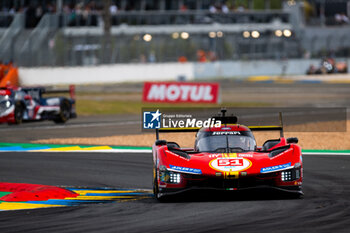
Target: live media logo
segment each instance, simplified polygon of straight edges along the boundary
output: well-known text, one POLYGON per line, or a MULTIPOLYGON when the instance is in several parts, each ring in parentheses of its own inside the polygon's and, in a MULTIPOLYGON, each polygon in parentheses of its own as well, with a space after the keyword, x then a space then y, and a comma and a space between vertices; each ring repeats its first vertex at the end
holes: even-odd
POLYGON ((143 112, 143 128, 146 129, 159 129, 161 126, 161 114, 163 114, 159 112, 159 108, 158 110, 154 112, 148 111, 143 112))

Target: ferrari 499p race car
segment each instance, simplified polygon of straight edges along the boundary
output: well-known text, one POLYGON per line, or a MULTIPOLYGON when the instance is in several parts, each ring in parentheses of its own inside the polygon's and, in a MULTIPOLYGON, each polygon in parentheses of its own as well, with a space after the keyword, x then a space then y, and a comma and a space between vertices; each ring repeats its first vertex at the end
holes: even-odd
POLYGON ((56 93, 69 92, 65 90, 48 91, 44 88, 31 88, 9 87, 0 89, 0 123, 19 124, 23 121, 52 120, 57 123, 65 123, 68 119, 76 117, 74 94, 74 86, 70 86, 70 92, 71 98, 61 97, 50 97, 44 98, 43 93, 56 93))
POLYGON ((280 113, 281 126, 246 126, 237 124, 237 117, 225 117, 223 112, 223 116, 215 117, 223 123, 221 127, 183 128, 162 128, 157 131, 157 139, 153 147, 153 188, 155 197, 160 200, 164 199, 171 195, 174 196, 187 190, 202 189, 229 190, 227 191, 245 190, 257 188, 271 188, 289 192, 294 196, 298 197, 302 196, 302 185, 303 169, 301 148, 297 144, 298 138, 284 138, 283 131, 282 114, 280 113), (159 132, 188 132, 197 131, 194 148, 181 148, 177 143, 159 140, 159 132), (280 138, 266 141, 262 146, 258 148, 252 130, 280 130, 280 138))

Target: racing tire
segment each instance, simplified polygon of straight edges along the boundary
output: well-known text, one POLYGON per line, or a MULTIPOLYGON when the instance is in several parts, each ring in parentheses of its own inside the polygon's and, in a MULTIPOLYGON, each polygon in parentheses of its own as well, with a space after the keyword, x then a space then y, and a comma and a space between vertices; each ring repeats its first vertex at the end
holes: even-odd
POLYGON ((159 193, 158 182, 157 173, 156 166, 154 166, 153 169, 153 193, 155 198, 158 199, 159 193))
POLYGON ((14 122, 12 123, 17 124, 21 124, 23 120, 24 109, 22 104, 20 103, 22 102, 16 102, 15 106, 14 115, 14 122))
POLYGON ((65 123, 70 117, 70 109, 71 107, 69 101, 65 100, 63 100, 60 105, 60 112, 58 116, 54 120, 54 122, 59 124, 61 123, 65 123))
POLYGON ((167 197, 160 195, 159 190, 158 182, 157 171, 156 166, 154 166, 153 171, 153 190, 154 198, 160 202, 166 202, 168 200, 167 197))

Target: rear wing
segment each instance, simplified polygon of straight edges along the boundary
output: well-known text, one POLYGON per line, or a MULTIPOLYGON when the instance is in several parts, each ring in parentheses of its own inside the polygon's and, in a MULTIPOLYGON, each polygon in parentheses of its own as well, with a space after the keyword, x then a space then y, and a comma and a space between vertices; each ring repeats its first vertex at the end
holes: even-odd
POLYGON ((248 126, 249 129, 253 131, 280 131, 280 137, 284 137, 283 128, 284 127, 278 126, 248 126))
MULTIPOLYGON (((273 125, 271 126, 248 126, 249 129, 253 131, 280 131, 280 137, 284 137, 283 124, 282 112, 279 112, 279 117, 280 125, 278 126, 273 125)), ((196 132, 201 128, 199 127, 191 127, 189 128, 162 128, 156 129, 156 139, 159 140, 159 133, 161 132, 166 133, 170 133, 191 132, 196 132)), ((223 124, 236 124, 237 122, 237 117, 233 116, 228 116, 227 118, 223 112, 223 116, 217 117, 212 117, 216 120, 220 120, 223 124)))
POLYGON ((283 122, 282 112, 279 112, 279 121, 280 125, 278 126, 248 126, 249 129, 253 131, 280 131, 280 136, 281 138, 284 137, 283 122))
POLYGON ((70 94, 70 98, 74 100, 75 100, 75 85, 71 85, 70 84, 69 89, 43 89, 42 93, 45 94, 55 94, 64 93, 68 93, 70 94))
POLYGON ((41 94, 56 94, 65 93, 69 93, 71 99, 75 99, 75 86, 70 84, 69 89, 49 89, 42 87, 29 87, 21 88, 21 90, 32 96, 33 99, 41 99, 39 98, 43 95, 41 94))
POLYGON ((196 132, 201 128, 199 127, 190 127, 188 128, 162 128, 156 129, 156 140, 159 140, 159 134, 160 132, 167 133, 172 133, 189 132, 196 132))

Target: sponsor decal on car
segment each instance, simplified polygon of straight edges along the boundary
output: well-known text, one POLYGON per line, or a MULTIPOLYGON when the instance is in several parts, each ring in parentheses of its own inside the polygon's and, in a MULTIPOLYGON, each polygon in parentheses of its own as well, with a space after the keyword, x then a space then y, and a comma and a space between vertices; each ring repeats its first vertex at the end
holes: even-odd
POLYGON ((238 154, 239 157, 247 157, 251 158, 254 156, 251 154, 238 154))
POLYGON ((239 131, 215 131, 211 134, 214 136, 219 135, 241 135, 241 132, 239 131))
POLYGON ((164 82, 145 82, 143 92, 143 102, 166 102, 171 103, 175 102, 204 103, 219 103, 219 83, 198 83, 164 82))
POLYGON ((211 154, 210 153, 209 158, 215 158, 222 157, 223 154, 222 153, 219 153, 215 154, 211 154))
POLYGON ((185 167, 175 166, 173 165, 169 165, 170 169, 169 170, 181 172, 187 173, 198 174, 202 174, 202 173, 201 169, 191 168, 185 167))
POLYGON ((224 158, 218 158, 213 160, 209 162, 210 167, 214 169, 214 170, 227 172, 232 171, 242 171, 248 169, 252 164, 253 163, 249 160, 244 158, 234 157, 228 157, 224 158))
POLYGON ((282 164, 283 165, 278 165, 262 168, 261 169, 261 173, 273 172, 281 170, 284 170, 292 167, 291 165, 291 161, 290 163, 282 164))

